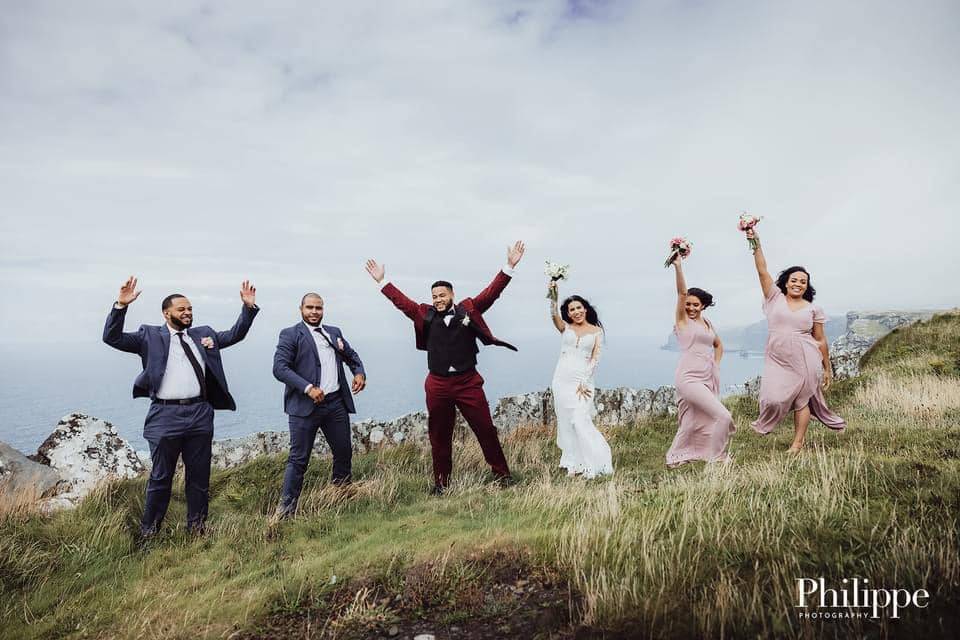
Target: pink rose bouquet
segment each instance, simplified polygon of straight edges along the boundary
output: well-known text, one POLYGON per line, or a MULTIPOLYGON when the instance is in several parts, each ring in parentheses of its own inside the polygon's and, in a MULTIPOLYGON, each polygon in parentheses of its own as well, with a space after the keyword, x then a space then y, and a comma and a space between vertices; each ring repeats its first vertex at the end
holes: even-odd
POLYGON ((674 237, 670 242, 670 253, 664 264, 665 268, 669 267, 677 258, 685 258, 689 256, 692 250, 692 243, 684 238, 682 237, 674 237))

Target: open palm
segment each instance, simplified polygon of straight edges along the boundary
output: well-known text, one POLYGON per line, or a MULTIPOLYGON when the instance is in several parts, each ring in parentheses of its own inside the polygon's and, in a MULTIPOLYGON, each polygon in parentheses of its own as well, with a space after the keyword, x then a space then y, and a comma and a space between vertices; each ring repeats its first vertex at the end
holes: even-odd
POLYGON ((127 305, 131 303, 139 297, 141 291, 137 290, 137 280, 134 276, 130 276, 126 282, 121 286, 117 301, 123 305, 127 305))

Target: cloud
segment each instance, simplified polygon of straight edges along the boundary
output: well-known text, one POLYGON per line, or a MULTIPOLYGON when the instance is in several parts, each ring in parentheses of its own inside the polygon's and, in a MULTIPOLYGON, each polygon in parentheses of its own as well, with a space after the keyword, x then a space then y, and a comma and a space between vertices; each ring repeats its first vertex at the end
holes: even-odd
MULTIPOLYGON (((121 279, 133 272, 155 287, 188 288, 214 302, 248 276, 272 305, 314 287, 357 316, 352 333, 376 333, 387 307, 361 268, 365 257, 378 257, 411 294, 423 295, 435 277, 451 278, 461 291, 482 287, 501 263, 506 243, 523 236, 530 246, 524 266, 496 312, 524 333, 544 324, 541 264, 546 257, 574 264, 573 288, 604 304, 610 328, 661 336, 670 323, 673 288, 661 264, 667 239, 680 232, 696 242, 689 278, 717 295, 720 324, 751 321, 759 315, 756 275, 733 221, 742 208, 765 215, 761 230, 773 267, 807 264, 827 309, 955 305, 959 270, 952 249, 960 187, 954 107, 960 95, 955 69, 960 47, 951 33, 959 15, 955 3, 837 3, 531 2, 476 3, 352 3, 335 7, 292 2, 219 6, 184 1, 149 7, 114 3, 19 3, 5 11, 0 36, 0 284, 29 309, 54 296, 77 308, 108 304, 121 279)), ((16 329, 53 330, 58 320, 29 317, 5 303, 0 321, 16 329)), ((98 319, 66 328, 80 341, 99 334, 98 319)))

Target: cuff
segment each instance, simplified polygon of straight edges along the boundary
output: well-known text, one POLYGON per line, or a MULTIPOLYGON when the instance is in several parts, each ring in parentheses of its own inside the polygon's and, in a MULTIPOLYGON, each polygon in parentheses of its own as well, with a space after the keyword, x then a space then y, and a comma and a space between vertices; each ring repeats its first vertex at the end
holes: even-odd
POLYGON ((510 277, 513 277, 515 273, 515 269, 511 267, 507 263, 501 270, 504 274, 510 277))
POLYGON ((385 277, 382 282, 377 285, 381 291, 391 282, 387 279, 385 277))
POLYGON ((313 384, 308 384, 304 389, 304 394, 308 394, 310 391, 314 386, 313 384))

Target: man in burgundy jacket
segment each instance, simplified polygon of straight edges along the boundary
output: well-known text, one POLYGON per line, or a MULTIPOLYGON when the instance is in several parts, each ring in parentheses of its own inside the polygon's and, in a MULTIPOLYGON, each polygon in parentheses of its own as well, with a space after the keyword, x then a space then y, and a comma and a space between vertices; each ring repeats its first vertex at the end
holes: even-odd
POLYGON ((417 350, 427 351, 429 371, 425 383, 429 438, 431 445, 435 486, 432 493, 440 496, 447 487, 452 469, 452 441, 456 410, 460 410, 479 442, 486 461, 501 484, 512 484, 512 478, 497 435, 483 388, 483 379, 476 369, 478 348, 477 340, 486 345, 497 345, 516 351, 516 347, 494 337, 482 315, 497 299, 510 281, 515 267, 523 256, 525 246, 519 241, 507 251, 507 264, 484 290, 474 297, 454 302, 453 286, 448 281, 436 281, 431 288, 433 305, 419 304, 411 300, 385 278, 385 268, 373 260, 367 260, 366 270, 380 286, 383 294, 414 323, 417 350))

